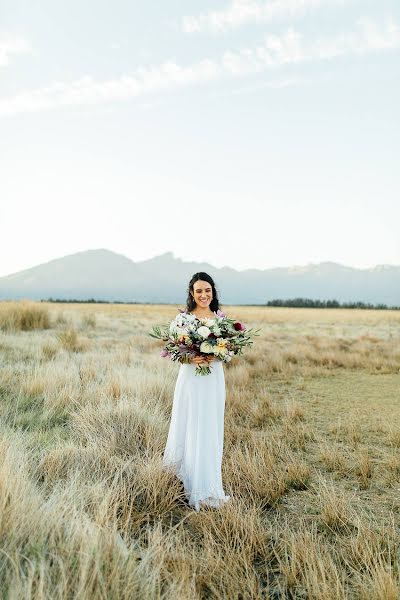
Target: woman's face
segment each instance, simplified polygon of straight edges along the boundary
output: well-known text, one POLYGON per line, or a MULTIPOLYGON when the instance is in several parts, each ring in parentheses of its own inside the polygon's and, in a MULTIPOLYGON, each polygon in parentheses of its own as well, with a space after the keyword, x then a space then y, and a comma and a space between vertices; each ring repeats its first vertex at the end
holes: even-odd
POLYGON ((212 289, 212 285, 205 281, 199 280, 194 283, 193 288, 193 297, 197 305, 202 308, 206 308, 211 302, 213 298, 212 289))

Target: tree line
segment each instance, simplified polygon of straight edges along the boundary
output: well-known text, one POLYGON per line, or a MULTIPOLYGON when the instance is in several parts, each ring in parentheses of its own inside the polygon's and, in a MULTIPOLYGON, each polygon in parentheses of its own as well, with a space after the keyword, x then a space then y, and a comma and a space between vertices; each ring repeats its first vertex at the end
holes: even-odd
MULTIPOLYGON (((100 304, 142 304, 141 302, 133 301, 123 301, 113 300, 111 301, 92 298, 86 299, 75 299, 53 298, 51 297, 47 299, 40 299, 40 302, 69 303, 77 303, 81 304, 82 303, 95 304, 99 303, 100 304)), ((148 302, 144 304, 154 304, 149 302, 148 302)))
POLYGON ((399 310, 400 306, 389 306, 383 303, 379 303, 375 304, 362 302, 363 301, 344 302, 340 302, 334 299, 332 300, 324 300, 305 298, 284 299, 276 299, 270 300, 265 303, 266 306, 277 307, 315 308, 335 308, 358 309, 390 310, 399 310))

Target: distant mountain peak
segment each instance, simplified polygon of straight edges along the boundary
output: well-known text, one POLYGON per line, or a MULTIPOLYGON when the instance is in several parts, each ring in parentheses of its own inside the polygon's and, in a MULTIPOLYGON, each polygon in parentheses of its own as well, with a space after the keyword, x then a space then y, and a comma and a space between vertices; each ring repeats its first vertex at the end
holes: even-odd
POLYGON ((309 273, 336 272, 344 270, 348 271, 354 268, 342 264, 331 261, 325 261, 320 263, 309 263, 305 265, 295 265, 286 268, 289 273, 309 273))
POLYGON ((150 265, 153 267, 168 268, 172 265, 182 263, 181 259, 174 256, 173 252, 169 251, 141 261, 135 263, 143 267, 150 265))
POLYGON ((168 251, 158 255, 149 260, 166 261, 173 260, 177 260, 172 251, 168 251))

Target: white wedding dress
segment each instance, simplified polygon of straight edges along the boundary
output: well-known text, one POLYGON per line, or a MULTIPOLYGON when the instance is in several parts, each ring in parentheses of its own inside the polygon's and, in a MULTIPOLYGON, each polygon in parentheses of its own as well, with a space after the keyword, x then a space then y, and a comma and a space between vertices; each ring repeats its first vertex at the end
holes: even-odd
POLYGON ((225 381, 223 363, 219 360, 214 360, 210 365, 211 375, 195 375, 196 364, 181 364, 176 382, 169 431, 163 458, 163 465, 171 469, 183 483, 189 505, 199 512, 201 504, 218 508, 231 498, 223 490, 221 469, 223 450, 225 398, 225 381))

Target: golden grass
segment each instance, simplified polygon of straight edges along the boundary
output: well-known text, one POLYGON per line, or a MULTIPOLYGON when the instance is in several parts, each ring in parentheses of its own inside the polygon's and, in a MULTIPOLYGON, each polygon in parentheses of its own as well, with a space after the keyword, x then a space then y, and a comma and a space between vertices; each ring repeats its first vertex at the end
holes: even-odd
MULTIPOLYGON (((80 352, 87 349, 87 345, 78 337, 77 331, 73 328, 69 328, 61 331, 57 333, 57 337, 61 345, 65 350, 75 352, 80 352)), ((44 354, 50 354, 51 359, 51 352, 48 351, 48 346, 46 346, 46 351, 44 351, 44 354)))
POLYGON ((172 319, 179 306, 2 303, 0 309, 0 591, 5 598, 44 600, 68 598, 118 600, 137 598, 227 599, 278 598, 394 600, 400 596, 399 554, 400 550, 400 312, 384 311, 226 307, 228 313, 263 331, 251 350, 225 366, 227 392, 223 468, 224 488, 232 500, 219 510, 203 508, 198 514, 188 507, 180 481, 161 466, 178 366, 159 357, 159 343, 147 335, 152 325, 172 319))
POLYGON ((50 317, 48 307, 38 303, 25 300, 17 302, 0 302, 0 330, 9 331, 30 331, 36 329, 48 329, 50 326, 50 317))

